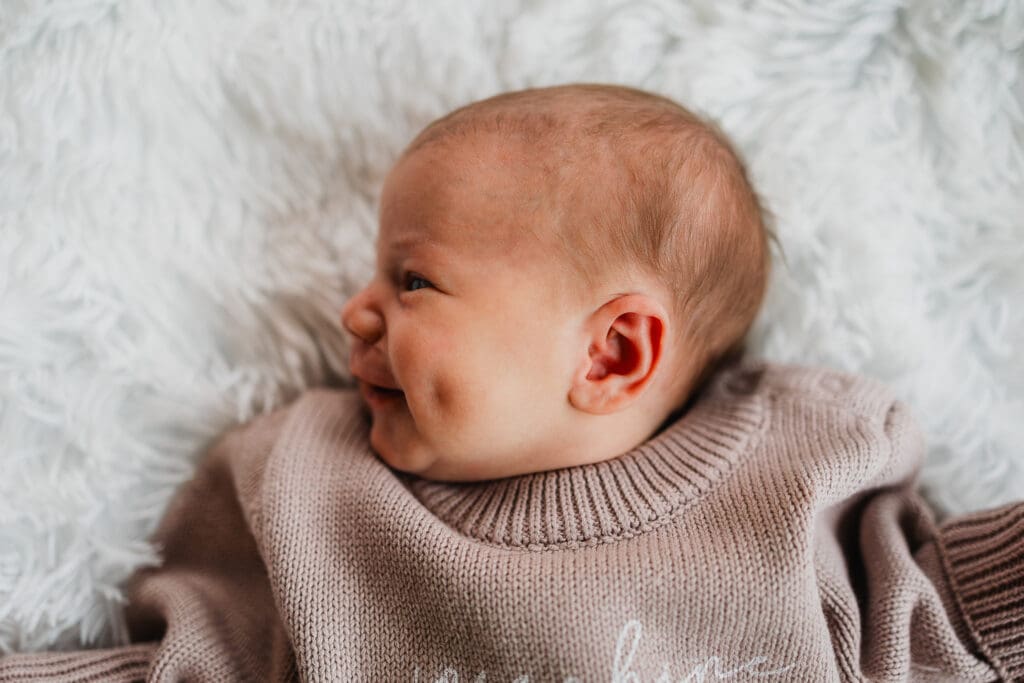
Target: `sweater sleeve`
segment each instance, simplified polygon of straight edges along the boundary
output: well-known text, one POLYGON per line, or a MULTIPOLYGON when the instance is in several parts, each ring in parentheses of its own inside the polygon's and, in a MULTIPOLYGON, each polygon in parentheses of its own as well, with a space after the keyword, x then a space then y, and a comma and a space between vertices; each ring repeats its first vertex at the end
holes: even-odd
POLYGON ((939 527, 936 542, 953 595, 977 646, 1005 680, 1024 681, 1024 502, 1017 502, 999 507, 945 520, 939 527))
MULTIPOLYGON (((937 526, 931 511, 916 491, 909 494, 909 503, 919 510, 927 538, 917 556, 948 602, 947 608, 956 615, 969 649, 982 654, 1004 681, 1024 681, 1024 500, 947 519, 937 526)), ((899 403, 887 431, 895 449, 904 448, 908 442, 924 451, 923 439, 904 405, 899 403), (912 439, 904 436, 909 430, 918 432, 912 439)))
POLYGON ((264 462, 274 446, 288 414, 287 405, 223 433, 205 453, 193 477, 177 490, 150 540, 161 550, 162 566, 136 571, 127 588, 128 606, 126 613, 132 644, 119 647, 65 652, 19 653, 0 658, 0 681, 101 681, 108 682, 194 680, 291 680, 295 675, 290 648, 274 608, 270 586, 254 532, 259 522, 258 498, 264 462))
POLYGON ((820 534, 816 561, 822 604, 844 680, 974 681, 1024 681, 1024 501, 935 524, 933 512, 916 489, 916 474, 924 452, 924 440, 905 405, 897 401, 888 411, 884 426, 890 449, 885 469, 864 491, 827 511, 821 520, 826 533, 820 534))

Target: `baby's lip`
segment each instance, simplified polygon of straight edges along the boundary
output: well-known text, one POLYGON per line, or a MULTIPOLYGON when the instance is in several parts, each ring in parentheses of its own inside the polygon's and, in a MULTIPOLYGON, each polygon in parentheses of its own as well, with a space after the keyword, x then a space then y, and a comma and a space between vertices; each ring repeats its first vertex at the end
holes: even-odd
POLYGON ((369 389, 376 391, 380 393, 395 394, 403 394, 405 393, 396 388, 386 387, 381 385, 377 385, 363 381, 362 380, 361 384, 369 389))
POLYGON ((399 387, 393 381, 385 379, 383 377, 366 372, 361 369, 351 368, 353 376, 367 384, 377 388, 400 391, 399 387))

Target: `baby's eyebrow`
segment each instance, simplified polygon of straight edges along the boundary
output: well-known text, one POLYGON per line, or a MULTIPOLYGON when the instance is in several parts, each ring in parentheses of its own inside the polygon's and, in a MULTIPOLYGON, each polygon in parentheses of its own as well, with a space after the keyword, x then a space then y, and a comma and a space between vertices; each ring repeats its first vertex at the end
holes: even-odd
POLYGON ((400 252, 406 252, 425 245, 436 246, 437 240, 420 233, 414 233, 401 236, 390 243, 390 247, 391 251, 400 252))
POLYGON ((389 271, 396 269, 401 261, 414 254, 419 258, 427 258, 439 245, 438 241, 420 235, 403 237, 384 245, 378 239, 377 250, 377 255, 380 266, 389 271))

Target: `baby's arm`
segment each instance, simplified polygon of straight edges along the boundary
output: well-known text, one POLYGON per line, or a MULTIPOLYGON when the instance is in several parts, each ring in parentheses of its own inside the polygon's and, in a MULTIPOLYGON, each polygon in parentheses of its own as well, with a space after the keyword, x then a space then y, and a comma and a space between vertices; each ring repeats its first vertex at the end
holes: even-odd
MULTIPOLYGON (((874 679, 877 671, 905 670, 909 680, 993 681, 993 670, 1005 681, 1024 681, 1024 501, 935 523, 932 512, 916 490, 913 478, 905 478, 885 483, 868 494, 839 504, 821 516, 815 551, 822 605, 838 653, 859 653, 859 661, 838 661, 846 680, 874 679)), ((916 462, 924 442, 903 404, 896 402, 890 410, 885 431, 892 444, 894 463, 905 457, 916 462)))

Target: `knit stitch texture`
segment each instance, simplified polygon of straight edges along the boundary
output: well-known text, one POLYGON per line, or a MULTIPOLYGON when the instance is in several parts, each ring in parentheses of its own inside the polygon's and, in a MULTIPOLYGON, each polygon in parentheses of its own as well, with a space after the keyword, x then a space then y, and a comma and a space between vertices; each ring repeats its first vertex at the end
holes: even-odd
POLYGON ((291 404, 229 432, 215 443, 196 475, 175 497, 155 537, 165 556, 163 567, 139 571, 129 588, 132 646, 74 653, 16 654, 0 660, 0 680, 121 681, 139 680, 400 681, 651 681, 655 680, 916 681, 1024 680, 1024 502, 937 523, 915 488, 925 440, 903 404, 876 381, 828 370, 749 361, 722 371, 691 404, 648 441, 611 461, 484 482, 440 483, 392 470, 368 447, 368 417, 355 391, 313 389, 291 404))

